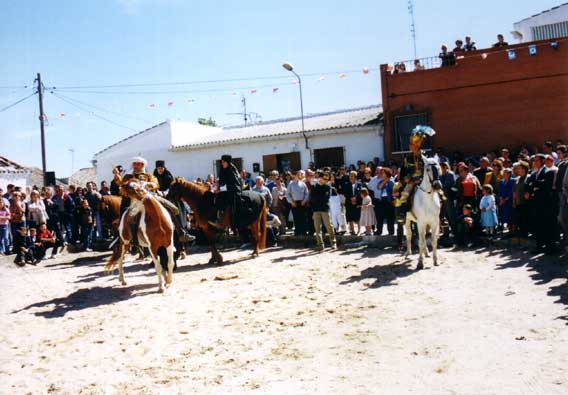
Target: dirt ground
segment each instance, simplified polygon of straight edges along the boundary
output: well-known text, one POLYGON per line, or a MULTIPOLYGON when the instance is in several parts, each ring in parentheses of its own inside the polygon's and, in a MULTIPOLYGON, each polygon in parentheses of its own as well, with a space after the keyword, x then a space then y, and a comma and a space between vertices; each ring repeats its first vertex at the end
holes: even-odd
POLYGON ((257 259, 247 259, 247 251, 225 251, 226 266, 207 266, 208 253, 198 249, 182 262, 174 277, 174 287, 161 294, 157 293, 157 277, 147 262, 127 262, 126 286, 120 286, 116 274, 106 275, 103 270, 104 253, 70 254, 32 266, 16 267, 8 257, 0 259, 0 394, 477 394, 568 394, 568 302, 567 263, 556 257, 535 256, 498 250, 459 251, 441 250, 442 265, 434 268, 427 259, 426 270, 415 272, 416 258, 408 262, 396 252, 362 247, 353 249, 315 253, 307 249, 269 249, 257 259))

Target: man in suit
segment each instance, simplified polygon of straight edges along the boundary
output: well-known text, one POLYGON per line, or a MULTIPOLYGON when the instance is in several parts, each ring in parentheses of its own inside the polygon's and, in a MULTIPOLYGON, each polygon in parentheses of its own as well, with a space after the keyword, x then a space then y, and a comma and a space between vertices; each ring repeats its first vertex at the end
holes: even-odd
POLYGON ((533 202, 534 215, 534 233, 536 241, 536 248, 535 253, 545 252, 549 254, 555 253, 555 243, 557 227, 556 216, 556 206, 553 191, 554 179, 557 169, 554 165, 554 158, 551 156, 546 156, 542 154, 536 154, 534 160, 534 166, 535 172, 531 175, 531 179, 534 176, 532 184, 532 191, 531 198, 533 202))
POLYGON ((557 194, 559 205, 559 214, 558 218, 563 232, 564 245, 568 245, 568 196, 563 193, 564 184, 565 180, 568 180, 568 147, 564 145, 560 145, 557 147, 558 163, 558 170, 555 177, 554 186, 555 193, 557 194))
POLYGON ((349 183, 344 185, 343 193, 345 197, 346 217, 347 222, 349 223, 349 227, 351 234, 355 234, 354 224, 359 222, 360 216, 360 208, 356 207, 361 204, 361 199, 360 194, 362 187, 361 183, 357 179, 357 172, 351 171, 349 175, 349 183))

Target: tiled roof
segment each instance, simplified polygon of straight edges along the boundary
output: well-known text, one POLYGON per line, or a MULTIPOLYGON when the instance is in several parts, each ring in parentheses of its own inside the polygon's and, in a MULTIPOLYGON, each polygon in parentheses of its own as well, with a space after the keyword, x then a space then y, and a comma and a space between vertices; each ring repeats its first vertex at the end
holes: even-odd
POLYGON ((521 22, 535 17, 546 13, 564 6, 568 5, 568 3, 564 3, 559 5, 546 10, 545 10, 533 15, 530 17, 525 18, 518 22, 515 23, 519 23, 521 22))
MULTIPOLYGON (((302 128, 301 117, 295 117, 264 122, 246 127, 241 126, 231 127, 225 127, 222 131, 206 136, 197 136, 194 140, 188 141, 184 144, 172 146, 172 150, 181 150, 194 147, 207 146, 250 140, 263 139, 270 137, 298 134, 302 134, 302 128)), ((305 132, 312 134, 315 132, 352 127, 359 127, 364 126, 378 120, 382 115, 382 107, 377 105, 365 107, 310 115, 304 117, 304 124, 305 132)))
POLYGON ((0 156, 0 173, 29 173, 31 170, 28 168, 10 160, 6 157, 0 156))

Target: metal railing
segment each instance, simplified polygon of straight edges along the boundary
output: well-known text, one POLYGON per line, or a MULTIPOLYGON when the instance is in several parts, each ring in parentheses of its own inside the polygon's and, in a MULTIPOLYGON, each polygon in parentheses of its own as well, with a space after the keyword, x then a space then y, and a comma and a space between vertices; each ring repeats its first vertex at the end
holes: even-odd
POLYGON ((441 67, 442 63, 440 58, 437 56, 432 56, 434 57, 429 57, 412 60, 407 60, 394 63, 392 70, 390 70, 393 74, 416 71, 432 69, 441 67))

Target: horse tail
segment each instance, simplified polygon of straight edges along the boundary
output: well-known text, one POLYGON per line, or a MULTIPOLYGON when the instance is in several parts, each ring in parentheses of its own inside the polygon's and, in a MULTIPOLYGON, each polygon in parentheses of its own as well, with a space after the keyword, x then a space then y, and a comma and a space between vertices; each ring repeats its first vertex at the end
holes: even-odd
POLYGON ((112 271, 116 267, 118 260, 122 258, 123 248, 123 244, 119 237, 117 241, 114 245, 112 249, 112 254, 108 261, 107 262, 104 267, 104 272, 108 272, 112 271))
POLYGON ((267 230, 267 204, 266 199, 263 199, 263 203, 261 212, 259 220, 259 232, 260 230, 259 249, 261 249, 262 250, 266 248, 267 230))
POLYGON ((160 246, 157 251, 157 254, 159 258, 160 264, 163 270, 166 272, 168 271, 168 256, 166 248, 164 246, 160 246))

